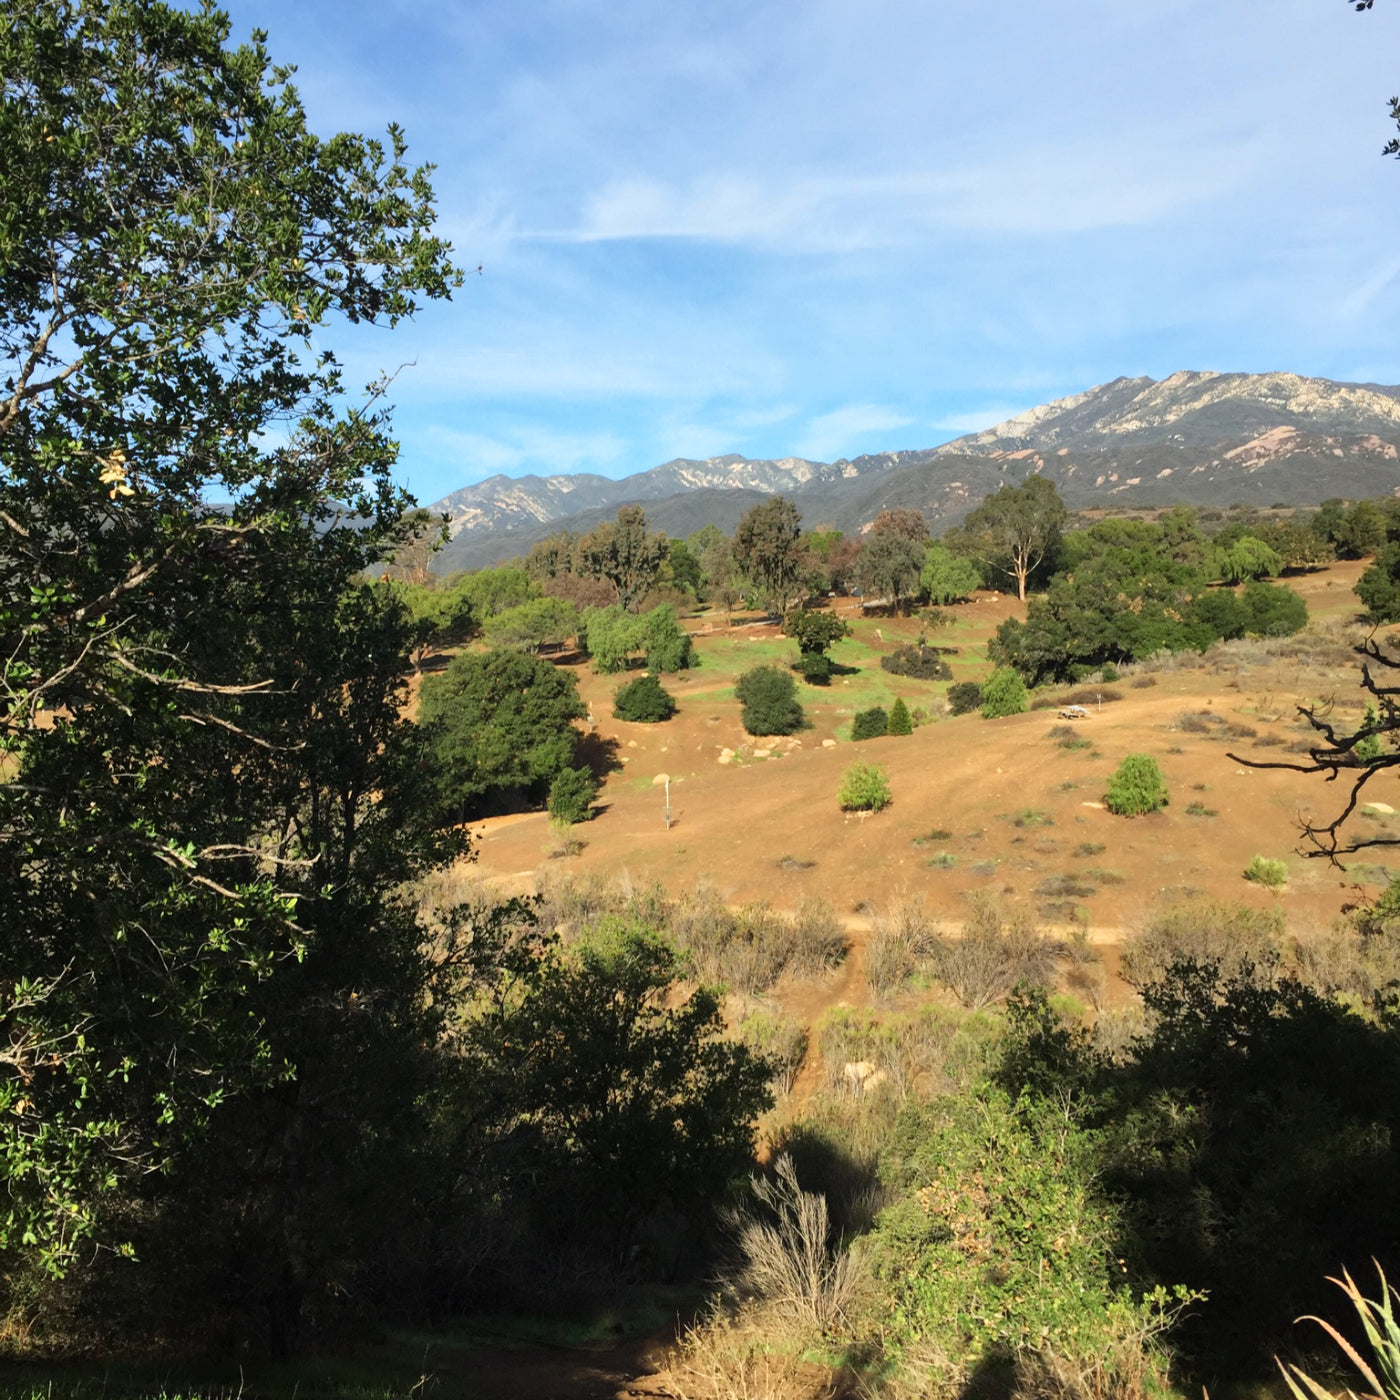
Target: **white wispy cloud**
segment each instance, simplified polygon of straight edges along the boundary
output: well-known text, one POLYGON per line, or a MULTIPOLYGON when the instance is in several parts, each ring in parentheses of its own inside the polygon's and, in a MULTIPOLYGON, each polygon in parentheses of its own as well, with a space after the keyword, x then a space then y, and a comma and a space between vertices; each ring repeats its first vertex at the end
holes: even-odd
MULTIPOLYGON (((850 404, 820 415, 810 420, 794 448, 794 455, 816 460, 830 460, 843 456, 849 456, 875 446, 869 441, 872 434, 886 433, 911 425, 915 420, 910 416, 888 406, 875 404, 850 404)), ((880 450, 890 444, 880 443, 874 450, 880 450)))

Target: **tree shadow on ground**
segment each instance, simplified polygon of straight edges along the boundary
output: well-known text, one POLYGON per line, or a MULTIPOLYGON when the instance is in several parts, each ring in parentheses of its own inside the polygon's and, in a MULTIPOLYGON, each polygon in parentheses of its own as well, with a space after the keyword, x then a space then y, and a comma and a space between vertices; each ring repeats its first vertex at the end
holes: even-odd
POLYGON ((614 737, 601 735, 596 732, 580 735, 575 752, 577 764, 587 767, 600 782, 607 774, 623 769, 619 756, 620 742, 614 737))

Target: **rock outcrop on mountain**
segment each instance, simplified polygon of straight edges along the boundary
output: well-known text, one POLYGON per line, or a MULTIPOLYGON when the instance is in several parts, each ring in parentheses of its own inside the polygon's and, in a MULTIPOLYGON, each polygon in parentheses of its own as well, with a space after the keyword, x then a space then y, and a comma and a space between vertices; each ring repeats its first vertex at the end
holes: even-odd
POLYGON ((1400 387, 1340 383, 1285 373, 1254 374, 1183 371, 1164 379, 1120 378, 930 449, 887 452, 823 463, 800 458, 753 460, 731 455, 703 460, 679 459, 618 481, 592 475, 487 479, 433 504, 450 517, 453 539, 439 557, 439 569, 473 568, 528 551, 534 542, 561 528, 582 532, 628 503, 643 503, 654 526, 682 536, 711 520, 725 531, 761 496, 779 492, 796 500, 807 521, 858 531, 887 506, 912 506, 925 512, 934 531, 956 522, 997 486, 1041 473, 1054 480, 1068 504, 1077 509, 1117 505, 1313 504, 1329 497, 1359 498, 1400 492, 1400 387))

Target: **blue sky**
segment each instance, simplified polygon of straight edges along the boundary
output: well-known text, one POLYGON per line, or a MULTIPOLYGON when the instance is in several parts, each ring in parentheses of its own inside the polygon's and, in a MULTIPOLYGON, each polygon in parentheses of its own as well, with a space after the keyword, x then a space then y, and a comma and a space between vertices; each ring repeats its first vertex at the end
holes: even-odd
POLYGON ((351 331, 334 342, 358 380, 405 364, 393 387, 403 477, 424 503, 488 475, 589 471, 617 477, 678 456, 834 457, 933 445, 1041 402, 1123 375, 1163 376, 1178 369, 1285 370, 1342 379, 1400 384, 1400 164, 1382 159, 1391 93, 1400 90, 1400 2, 1357 15, 1344 0, 551 0, 239 0, 229 6, 237 36, 265 27, 274 59, 291 62, 315 130, 406 128, 412 158, 434 162, 442 228, 473 275, 452 300, 392 333, 351 331))

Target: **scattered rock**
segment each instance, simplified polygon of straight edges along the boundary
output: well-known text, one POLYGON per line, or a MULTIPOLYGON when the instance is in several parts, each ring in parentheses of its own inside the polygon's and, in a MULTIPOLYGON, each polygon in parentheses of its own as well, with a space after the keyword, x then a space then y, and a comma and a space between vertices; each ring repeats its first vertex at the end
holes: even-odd
POLYGON ((636 740, 629 740, 627 746, 630 748, 637 748, 638 744, 636 740))
POLYGON ((837 747, 837 742, 833 739, 829 738, 822 740, 822 748, 832 748, 837 747))
POLYGON ((766 758, 771 757, 773 752, 771 749, 763 748, 753 750, 753 758, 766 758))
POLYGON ((1099 810, 1105 810, 1104 803, 1093 801, 1085 801, 1081 803, 1082 806, 1099 810))
POLYGON ((1383 815, 1393 815, 1395 810, 1392 806, 1383 802, 1375 801, 1364 804, 1367 809, 1375 811, 1383 815))
POLYGON ((658 773, 652 780, 653 786, 662 786, 666 784, 670 781, 670 776, 665 773, 658 773))

